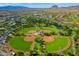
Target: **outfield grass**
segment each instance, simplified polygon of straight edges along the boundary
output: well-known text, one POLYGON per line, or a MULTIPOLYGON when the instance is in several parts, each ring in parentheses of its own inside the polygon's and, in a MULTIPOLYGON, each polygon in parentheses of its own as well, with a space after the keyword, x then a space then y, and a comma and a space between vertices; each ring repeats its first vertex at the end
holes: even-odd
POLYGON ((24 39, 20 37, 14 36, 16 37, 11 38, 9 41, 10 46, 15 49, 20 51, 27 52, 25 51, 30 51, 30 50, 32 43, 33 42, 30 42, 24 41, 24 39))
POLYGON ((68 43, 68 38, 64 37, 55 37, 55 38, 54 42, 48 43, 46 43, 45 47, 46 45, 46 51, 49 52, 53 52, 58 51, 66 47, 67 47, 68 43))

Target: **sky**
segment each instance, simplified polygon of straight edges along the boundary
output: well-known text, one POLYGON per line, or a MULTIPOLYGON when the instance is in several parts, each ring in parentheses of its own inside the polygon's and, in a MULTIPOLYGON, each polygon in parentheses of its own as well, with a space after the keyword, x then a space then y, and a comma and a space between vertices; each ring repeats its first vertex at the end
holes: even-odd
POLYGON ((12 6, 23 6, 33 8, 48 8, 54 5, 58 5, 60 7, 64 7, 73 6, 77 6, 78 5, 79 7, 79 3, 0 3, 0 6, 9 6, 7 5, 12 6))

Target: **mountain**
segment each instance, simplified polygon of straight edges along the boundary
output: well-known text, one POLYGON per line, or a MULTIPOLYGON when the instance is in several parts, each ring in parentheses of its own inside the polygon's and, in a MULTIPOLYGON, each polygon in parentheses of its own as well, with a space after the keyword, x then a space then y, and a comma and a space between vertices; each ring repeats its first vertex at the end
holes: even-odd
POLYGON ((0 6, 0 9, 12 9, 23 8, 28 8, 30 7, 18 6, 0 6))
POLYGON ((57 7, 58 7, 58 5, 54 5, 50 8, 57 7))

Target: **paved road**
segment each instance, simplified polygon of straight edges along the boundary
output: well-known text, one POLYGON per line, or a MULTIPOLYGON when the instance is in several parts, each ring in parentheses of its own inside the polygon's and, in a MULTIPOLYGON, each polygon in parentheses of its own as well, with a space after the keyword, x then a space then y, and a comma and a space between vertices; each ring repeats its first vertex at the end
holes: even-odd
POLYGON ((7 56, 8 54, 0 50, 0 56, 7 56))

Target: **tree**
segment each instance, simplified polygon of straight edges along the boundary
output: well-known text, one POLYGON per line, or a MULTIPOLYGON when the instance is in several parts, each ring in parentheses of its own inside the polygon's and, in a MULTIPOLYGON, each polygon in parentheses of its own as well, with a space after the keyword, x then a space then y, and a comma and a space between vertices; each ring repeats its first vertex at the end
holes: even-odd
POLYGON ((44 35, 49 36, 51 36, 51 33, 49 33, 45 32, 44 35))
POLYGON ((35 39, 35 43, 36 42, 40 44, 42 42, 42 38, 39 36, 35 39))
POLYGON ((24 53, 22 52, 17 52, 17 55, 20 56, 24 56, 24 53))

